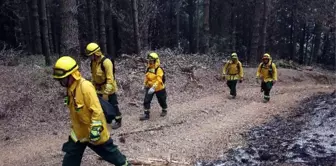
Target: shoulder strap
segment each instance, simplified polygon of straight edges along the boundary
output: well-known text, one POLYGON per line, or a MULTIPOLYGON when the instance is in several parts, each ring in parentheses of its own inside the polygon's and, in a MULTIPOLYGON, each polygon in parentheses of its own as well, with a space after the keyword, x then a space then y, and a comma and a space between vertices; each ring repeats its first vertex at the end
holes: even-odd
POLYGON ((239 75, 240 72, 240 66, 241 68, 240 63, 238 60, 237 65, 237 69, 239 75))
POLYGON ((155 74, 157 74, 158 69, 161 68, 161 69, 164 73, 164 71, 160 66, 155 69, 155 74))
POLYGON ((104 56, 99 63, 101 65, 101 69, 104 73, 105 72, 105 68, 103 64, 104 62, 104 61, 108 58, 104 56))

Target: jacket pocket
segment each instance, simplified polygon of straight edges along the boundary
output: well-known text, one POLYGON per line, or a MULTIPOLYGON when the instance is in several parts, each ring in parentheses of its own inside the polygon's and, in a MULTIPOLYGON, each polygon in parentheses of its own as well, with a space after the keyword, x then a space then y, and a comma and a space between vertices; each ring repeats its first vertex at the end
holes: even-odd
POLYGON ((87 112, 85 108, 84 110, 84 104, 78 103, 77 102, 76 112, 79 118, 80 122, 84 123, 85 124, 90 124, 90 120, 88 112, 87 112))

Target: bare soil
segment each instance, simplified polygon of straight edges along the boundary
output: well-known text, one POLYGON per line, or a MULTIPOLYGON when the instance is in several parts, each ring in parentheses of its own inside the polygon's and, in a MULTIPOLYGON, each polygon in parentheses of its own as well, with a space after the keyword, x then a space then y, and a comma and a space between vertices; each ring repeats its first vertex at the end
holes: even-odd
MULTIPOLYGON (((163 118, 159 117, 160 109, 155 98, 153 102, 151 118, 148 122, 141 122, 137 119, 142 112, 143 93, 141 90, 144 67, 143 61, 139 58, 134 59, 125 57, 117 62, 117 77, 120 89, 119 94, 120 108, 123 114, 123 125, 121 129, 111 131, 111 137, 127 157, 132 159, 145 158, 170 159, 188 162, 192 164, 201 159, 216 159, 230 148, 247 144, 242 134, 252 128, 269 121, 275 116, 285 117, 295 109, 301 101, 317 94, 335 91, 335 76, 326 72, 301 70, 279 69, 279 80, 271 92, 271 100, 268 104, 262 103, 262 95, 260 91, 260 85, 255 82, 255 68, 245 68, 245 81, 238 85, 238 95, 236 99, 232 100, 228 98, 228 90, 224 81, 219 79, 222 64, 221 57, 206 57, 198 55, 188 57, 180 55, 174 56, 168 54, 161 57, 167 76, 167 84, 169 112, 167 116, 163 118)), ((45 166, 61 165, 63 154, 61 147, 68 137, 70 124, 67 110, 62 103, 64 92, 60 86, 51 79, 51 69, 32 65, 21 65, 13 67, 0 66, 0 132, 0 165, 45 166)), ((98 156, 88 149, 84 155, 81 165, 110 165, 103 161, 99 160, 98 156)), ((81 68, 84 76, 88 78, 88 62, 83 60, 81 68)))
POLYGON ((268 122, 260 126, 254 127, 243 135, 247 143, 243 146, 239 146, 228 151, 221 159, 210 161, 199 161, 197 166, 242 166, 273 165, 277 166, 284 165, 324 166, 334 166, 336 163, 336 141, 335 137, 336 131, 336 90, 331 94, 329 93, 310 97, 300 103, 300 106, 287 117, 281 117, 275 116, 268 122))

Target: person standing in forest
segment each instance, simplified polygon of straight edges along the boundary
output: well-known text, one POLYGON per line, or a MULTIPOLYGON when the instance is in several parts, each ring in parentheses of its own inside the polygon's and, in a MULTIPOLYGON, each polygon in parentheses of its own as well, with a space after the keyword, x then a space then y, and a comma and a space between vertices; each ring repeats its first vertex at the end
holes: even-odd
POLYGON ((82 78, 77 62, 69 56, 63 56, 57 60, 53 68, 53 78, 59 82, 61 86, 66 88, 67 92, 67 96, 65 99, 65 103, 68 107, 70 111, 71 129, 71 133, 67 142, 63 144, 62 150, 65 154, 62 165, 65 166, 80 166, 83 154, 87 146, 90 148, 105 160, 117 166, 129 166, 125 156, 119 151, 116 145, 114 145, 109 133, 105 117, 94 87, 92 83, 82 78))
POLYGON ((270 98, 270 92, 273 86, 277 81, 277 70, 276 66, 273 62, 271 57, 270 54, 266 53, 265 53, 262 58, 262 61, 258 67, 256 77, 258 83, 260 78, 261 82, 262 80, 261 87, 261 91, 264 92, 264 103, 269 102, 270 98))
POLYGON ((167 95, 165 85, 165 75, 164 70, 160 66, 160 62, 159 55, 156 53, 152 52, 147 55, 148 64, 147 69, 145 74, 144 85, 143 89, 144 88, 146 92, 145 94, 144 103, 144 114, 140 117, 140 121, 149 120, 150 116, 150 105, 154 95, 155 94, 162 109, 160 116, 163 117, 167 115, 167 101, 166 103, 167 95))
POLYGON ((243 80, 243 68, 241 63, 238 59, 237 53, 232 53, 231 56, 231 60, 227 61, 223 68, 222 76, 226 81, 227 79, 227 85, 230 89, 230 94, 232 99, 233 99, 237 96, 236 87, 238 81, 238 79, 241 84, 243 80))
POLYGON ((100 46, 96 43, 89 43, 86 48, 86 54, 91 57, 91 64, 92 82, 96 89, 99 96, 100 96, 105 100, 112 104, 115 109, 116 113, 115 121, 114 121, 112 125, 112 129, 117 129, 121 127, 122 123, 122 115, 120 111, 118 106, 118 102, 116 93, 118 89, 115 77, 115 68, 114 61, 111 61, 109 58, 105 57, 101 51, 100 46))

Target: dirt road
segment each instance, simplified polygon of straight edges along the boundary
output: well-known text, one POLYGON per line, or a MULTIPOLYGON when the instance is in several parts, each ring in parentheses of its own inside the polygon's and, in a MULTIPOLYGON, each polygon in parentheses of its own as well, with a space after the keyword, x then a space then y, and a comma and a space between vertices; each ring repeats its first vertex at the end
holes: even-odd
MULTIPOLYGON (((240 134, 252 127, 268 121, 271 117, 276 115, 285 116, 300 101, 310 96, 323 92, 329 92, 333 91, 333 86, 310 84, 299 85, 281 84, 274 87, 271 102, 266 104, 262 103, 262 99, 259 87, 249 86, 239 89, 239 94, 236 100, 232 100, 228 99, 226 94, 222 93, 227 89, 222 88, 212 94, 185 102, 181 103, 177 102, 170 105, 168 117, 160 118, 157 104, 154 105, 151 120, 147 122, 141 122, 137 120, 140 113, 138 108, 124 105, 122 107, 124 111, 124 124, 121 130, 112 131, 112 137, 119 146, 121 150, 130 158, 159 158, 166 159, 170 158, 180 161, 186 161, 191 163, 198 159, 206 158, 209 159, 214 158, 220 155, 226 150, 237 145, 241 145, 245 143, 240 134), (125 143, 118 142, 121 136, 125 139, 125 143)), ((0 142, 1 149, 0 154, 0 165, 8 166, 11 165, 44 165, 60 165, 63 154, 60 150, 63 142, 67 140, 67 125, 64 125, 63 130, 57 133, 40 135, 40 132, 32 133, 26 133, 17 139, 13 138, 0 142)), ((81 165, 108 165, 106 162, 98 160, 97 156, 88 149, 81 165)))

